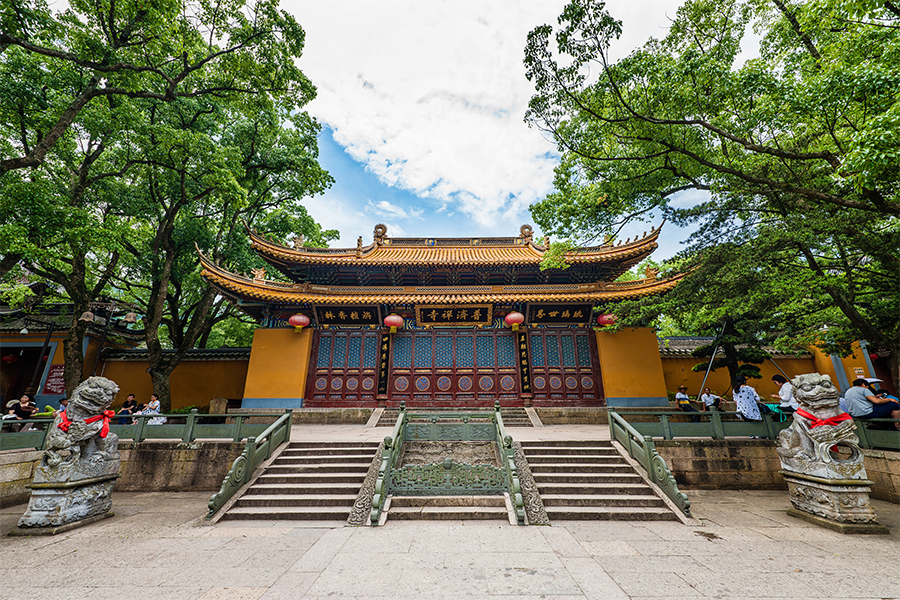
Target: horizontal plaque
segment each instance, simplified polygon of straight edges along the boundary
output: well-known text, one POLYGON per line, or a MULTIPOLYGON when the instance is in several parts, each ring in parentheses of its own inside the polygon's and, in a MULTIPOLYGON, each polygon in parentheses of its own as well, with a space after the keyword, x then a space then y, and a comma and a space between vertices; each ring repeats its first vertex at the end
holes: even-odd
POLYGON ((552 304, 540 303, 530 303, 527 308, 526 323, 530 325, 551 324, 585 324, 590 320, 592 313, 592 303, 556 303, 552 304))
POLYGON ((493 304, 479 304, 477 305, 425 305, 416 307, 416 318, 418 326, 482 326, 491 325, 493 304))
POLYGON ((345 306, 346 305, 329 306, 316 306, 315 309, 317 321, 319 325, 381 325, 381 321, 379 307, 375 305, 345 306))

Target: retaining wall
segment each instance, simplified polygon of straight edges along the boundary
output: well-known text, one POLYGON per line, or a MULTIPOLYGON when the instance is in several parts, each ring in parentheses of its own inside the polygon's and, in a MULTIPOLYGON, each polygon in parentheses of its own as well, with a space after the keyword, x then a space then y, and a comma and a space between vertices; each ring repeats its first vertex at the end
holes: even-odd
MULTIPOLYGON (((665 459, 679 486, 688 489, 788 489, 780 473, 781 467, 774 440, 732 440, 660 440, 655 442, 659 454, 665 459)), ((868 478, 874 482, 871 494, 873 498, 900 504, 900 452, 877 450, 863 450, 865 466, 868 478)))

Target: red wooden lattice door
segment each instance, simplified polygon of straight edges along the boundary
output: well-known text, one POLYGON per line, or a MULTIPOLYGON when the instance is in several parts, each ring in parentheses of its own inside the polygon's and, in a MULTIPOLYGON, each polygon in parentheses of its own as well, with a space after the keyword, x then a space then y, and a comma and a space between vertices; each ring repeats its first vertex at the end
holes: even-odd
POLYGON ((378 355, 380 339, 380 332, 375 330, 321 330, 315 332, 305 405, 310 407, 345 406, 376 406, 378 355))
POLYGON ((593 366, 599 364, 592 331, 585 329, 529 329, 529 342, 532 391, 534 395, 533 404, 537 406, 552 406, 556 405, 577 406, 605 406, 601 385, 599 369, 593 366))
POLYGON ((516 340, 509 330, 440 329, 403 332, 393 335, 388 387, 389 404, 396 407, 402 399, 408 406, 489 407, 498 400, 505 406, 521 405, 519 376, 516 364, 516 340))

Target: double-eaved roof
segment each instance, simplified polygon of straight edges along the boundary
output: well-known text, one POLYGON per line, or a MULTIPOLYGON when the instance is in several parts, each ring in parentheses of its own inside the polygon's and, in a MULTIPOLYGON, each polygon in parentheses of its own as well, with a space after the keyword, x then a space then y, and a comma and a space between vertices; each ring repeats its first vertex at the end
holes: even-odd
POLYGON ((643 279, 626 282, 613 282, 616 277, 648 256, 657 246, 660 227, 636 240, 568 251, 563 257, 569 268, 540 270, 541 262, 549 249, 547 244, 534 244, 529 226, 522 226, 519 237, 501 238, 388 238, 384 225, 377 225, 372 244, 363 247, 361 237, 356 249, 305 248, 299 243, 293 248, 269 240, 255 232, 251 232, 252 248, 294 282, 290 283, 268 280, 260 269, 250 278, 232 273, 218 266, 201 254, 204 277, 224 294, 247 303, 259 302, 286 305, 323 304, 430 304, 538 302, 599 302, 629 299, 660 293, 672 288, 682 276, 660 279, 653 272, 643 279))

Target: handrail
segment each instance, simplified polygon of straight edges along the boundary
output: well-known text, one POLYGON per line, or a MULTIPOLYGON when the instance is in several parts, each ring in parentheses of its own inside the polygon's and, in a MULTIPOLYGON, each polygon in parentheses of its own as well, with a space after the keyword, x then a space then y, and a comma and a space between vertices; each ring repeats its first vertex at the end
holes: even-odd
POLYGON ((247 440, 243 452, 234 461, 223 481, 220 490, 209 499, 208 506, 209 510, 206 518, 210 519, 241 487, 248 483, 257 467, 270 457, 274 448, 290 441, 292 417, 292 410, 287 408, 283 414, 257 437, 251 437, 247 440))
POLYGON ((397 420, 392 431, 392 435, 385 437, 382 443, 382 459, 375 485, 370 518, 370 523, 373 527, 378 525, 386 503, 390 481, 390 473, 399 457, 404 435, 404 431, 408 417, 406 410, 405 402, 401 401, 397 420))
POLYGON ((497 430, 497 439, 502 457, 502 461, 511 501, 512 501, 518 525, 525 525, 525 511, 521 485, 515 462, 515 451, 513 447, 513 438, 507 434, 503 423, 499 401, 495 401, 494 408, 495 421, 497 430))
MULTIPOLYGON (((701 412, 661 411, 629 411, 625 415, 630 416, 648 416, 657 417, 658 421, 633 421, 629 424, 640 434, 669 440, 679 437, 710 437, 717 440, 721 440, 731 437, 763 436, 775 440, 781 431, 791 426, 792 419, 780 422, 774 421, 769 414, 763 414, 761 421, 739 420, 724 421, 722 416, 740 416, 740 412, 713 411, 701 412), (685 417, 697 416, 710 418, 699 422, 674 421, 670 419, 674 416, 685 417)), ((879 419, 854 419, 857 426, 856 431, 860 447, 866 449, 883 449, 900 450, 900 432, 885 429, 871 428, 866 425, 897 423, 900 419, 888 418, 879 419)))
POLYGON ((613 409, 609 409, 608 413, 611 439, 618 442, 628 450, 629 455, 641 465, 652 479, 660 488, 687 516, 691 516, 690 509, 690 501, 686 495, 678 489, 676 482, 664 459, 658 453, 651 436, 641 434, 613 409))
MULTIPOLYGON (((195 409, 188 413, 174 413, 139 415, 115 415, 110 422, 110 430, 122 440, 141 442, 149 438, 158 439, 175 439, 187 443, 200 439, 230 439, 235 442, 254 435, 260 438, 268 424, 261 423, 246 423, 250 418, 269 417, 276 418, 281 417, 283 413, 273 413, 246 415, 222 414, 201 414, 195 409), (199 421, 211 418, 221 420, 230 419, 233 423, 204 423, 199 421), (151 419, 165 417, 168 422, 164 424, 150 424, 151 419), (185 423, 173 423, 171 421, 185 419, 185 423), (132 422, 119 424, 121 418, 132 422)), ((0 423, 0 450, 29 449, 44 450, 46 446, 46 437, 54 419, 41 419, 5 420, 0 423), (46 425, 39 429, 33 428, 27 431, 4 431, 10 425, 21 425, 32 424, 46 425)))

